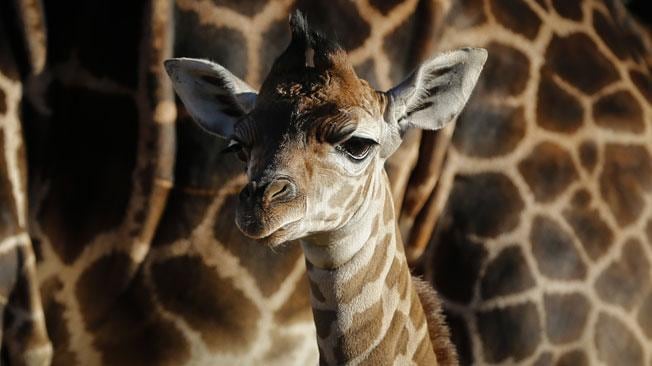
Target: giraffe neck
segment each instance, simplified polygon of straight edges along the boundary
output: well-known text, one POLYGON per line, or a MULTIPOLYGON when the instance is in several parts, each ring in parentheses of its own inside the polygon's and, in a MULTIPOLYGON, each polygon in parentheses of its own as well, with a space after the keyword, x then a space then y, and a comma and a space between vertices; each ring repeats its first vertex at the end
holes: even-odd
POLYGON ((359 363, 404 364, 414 361, 418 364, 435 365, 436 361, 428 333, 426 318, 411 278, 400 236, 397 231, 392 198, 385 172, 375 177, 365 201, 368 207, 362 207, 350 222, 341 229, 311 237, 302 240, 311 288, 313 313, 317 331, 321 362, 327 364, 359 363))

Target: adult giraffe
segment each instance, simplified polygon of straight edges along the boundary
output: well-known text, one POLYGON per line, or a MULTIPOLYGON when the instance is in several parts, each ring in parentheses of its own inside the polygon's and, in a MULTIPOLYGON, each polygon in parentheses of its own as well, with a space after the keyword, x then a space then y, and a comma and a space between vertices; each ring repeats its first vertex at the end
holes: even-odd
MULTIPOLYGON (((159 225, 154 243, 165 244, 190 235, 203 219, 213 214, 225 219, 232 216, 227 207, 223 210, 213 195, 216 190, 230 191, 220 176, 206 176, 207 167, 214 167, 215 162, 204 160, 210 141, 201 138, 186 116, 182 114, 176 127, 170 122, 175 120, 169 87, 158 81, 163 76, 159 65, 165 54, 171 54, 172 34, 176 34, 177 53, 199 57, 211 56, 230 67, 249 65, 240 61, 249 57, 243 53, 256 49, 256 30, 268 25, 279 32, 264 32, 265 40, 283 38, 283 30, 271 26, 282 22, 248 22, 245 27, 231 29, 230 20, 218 21, 219 15, 246 20, 255 14, 267 8, 264 3, 230 4, 214 5, 207 2, 178 2, 176 8, 165 1, 153 1, 144 8, 132 1, 106 3, 102 6, 85 2, 43 2, 48 21, 46 29, 29 1, 16 1, 22 17, 14 18, 8 1, 0 3, 3 28, 16 19, 25 19, 20 28, 26 30, 22 38, 17 40, 18 32, 4 32, 12 39, 10 46, 22 45, 16 51, 18 75, 13 79, 22 81, 25 98, 23 120, 29 155, 29 211, 29 227, 39 264, 39 277, 29 276, 14 289, 12 298, 17 299, 16 294, 34 293, 28 289, 39 283, 42 291, 49 336, 55 346, 55 364, 63 364, 102 360, 108 363, 148 363, 184 362, 210 348, 190 347, 205 344, 207 339, 216 339, 215 329, 219 329, 220 319, 208 316, 189 320, 182 305, 172 302, 178 292, 170 291, 162 300, 170 310, 164 319, 151 303, 154 291, 164 288, 153 288, 145 264, 163 262, 166 266, 158 267, 176 274, 173 279, 188 278, 188 269, 197 268, 195 279, 205 280, 203 288, 216 288, 227 281, 211 282, 217 265, 204 265, 204 253, 180 260, 168 260, 184 253, 181 244, 160 257, 148 255, 159 214, 164 210, 163 225, 159 225), (119 275, 107 276, 116 282, 111 282, 89 275, 83 278, 98 280, 76 285, 76 279, 93 262, 96 268, 112 268, 119 275), (118 315, 107 321, 99 321, 106 326, 85 328, 82 309, 97 310, 89 319, 99 319, 111 309, 118 315), (172 163, 174 155, 176 159, 175 186, 168 201, 164 203, 173 174, 172 163), (188 344, 178 331, 183 324, 190 324, 182 330, 195 335, 188 344), (175 24, 163 22, 174 9, 178 16, 175 24), (160 343, 152 342, 149 333, 166 335, 160 343), (114 256, 101 256, 112 246, 116 247, 114 256), (236 46, 234 53, 224 54, 219 51, 236 46), (96 291, 97 281, 110 291, 96 291), (176 154, 173 142, 178 131, 179 142, 176 154), (66 219, 57 223, 57 214, 66 219), (43 226, 52 234, 42 234, 43 226), (89 121, 96 121, 92 128, 88 126, 89 121), (54 276, 59 269, 63 269, 58 277, 54 276), (49 89, 45 99, 42 92, 49 89), (239 47, 243 42, 251 46, 239 47), (120 333, 124 338, 112 337, 120 333), (50 89, 38 88, 45 84, 50 89), (45 67, 46 73, 41 73, 41 67, 45 67), (92 262, 101 257, 104 261, 92 262)), ((546 280, 530 252, 528 229, 510 231, 516 247, 508 251, 500 251, 505 245, 490 246, 497 241, 488 239, 479 218, 494 217, 465 203, 460 197, 468 191, 485 198, 483 187, 496 187, 495 184, 463 186, 466 177, 476 176, 460 170, 460 162, 474 161, 467 169, 486 168, 494 172, 507 172, 509 180, 525 182, 518 168, 519 154, 502 153, 505 159, 480 159, 510 144, 510 140, 500 136, 519 136, 505 129, 513 125, 515 131, 527 127, 529 131, 541 131, 556 142, 558 134, 552 134, 544 128, 534 130, 528 127, 538 123, 532 111, 538 95, 538 86, 521 87, 522 83, 529 85, 537 84, 537 78, 550 56, 543 43, 531 42, 531 28, 538 35, 553 33, 564 40, 579 22, 572 20, 581 18, 582 27, 592 41, 587 49, 579 48, 587 54, 607 54, 609 69, 617 66, 619 78, 627 80, 619 57, 613 57, 629 47, 639 48, 649 61, 651 53, 644 47, 637 47, 643 37, 631 31, 629 17, 618 10, 618 4, 609 2, 581 2, 579 7, 574 2, 543 0, 510 2, 500 1, 456 1, 444 27, 448 29, 441 47, 451 48, 456 38, 464 36, 486 45, 491 53, 503 54, 506 48, 492 46, 506 44, 524 54, 528 67, 526 72, 520 71, 518 57, 489 58, 487 76, 496 74, 491 68, 498 69, 500 76, 482 81, 487 87, 469 106, 477 102, 481 110, 496 111, 491 116, 500 134, 474 134, 469 132, 470 114, 462 117, 460 131, 453 141, 452 157, 448 160, 446 174, 434 194, 430 194, 437 180, 442 154, 433 154, 432 143, 421 143, 419 166, 410 179, 410 185, 402 213, 404 233, 409 233, 408 247, 418 252, 423 247, 417 244, 429 241, 433 221, 447 207, 438 225, 433 245, 430 255, 442 270, 457 274, 458 288, 444 281, 442 275, 431 274, 441 293, 449 299, 450 319, 464 361, 505 363, 539 361, 543 364, 566 363, 586 358, 592 362, 602 361, 609 364, 622 364, 628 355, 633 355, 632 364, 638 360, 637 353, 649 364, 649 334, 645 333, 650 321, 650 295, 641 303, 639 293, 649 291, 649 286, 642 290, 637 286, 605 287, 615 296, 587 296, 591 317, 586 323, 590 329, 569 344, 547 333, 556 323, 545 318, 544 308, 554 306, 556 297, 543 297, 544 286, 552 282, 557 296, 566 282, 546 280), (523 293, 521 307, 514 307, 520 296, 501 297, 507 292, 514 293, 523 288, 522 276, 525 260, 530 271, 536 271, 535 286, 523 293), (527 102, 526 97, 531 98, 520 122, 497 106, 486 107, 491 100, 500 99, 518 111, 517 104, 527 102), (514 334, 524 335, 518 340, 534 340, 538 344, 514 342, 486 326, 496 320, 503 321, 503 329, 515 329, 514 334), (612 329, 612 333, 602 332, 598 334, 615 334, 614 340, 633 340, 627 343, 612 343, 610 339, 597 339, 593 330, 598 323, 607 325, 603 329, 612 329), (623 295, 634 298, 633 306, 627 310, 621 310, 602 299, 623 299, 623 295), (500 296, 482 295, 481 282, 485 283, 484 288, 498 289, 500 296), (522 88, 529 90, 518 98, 503 96, 518 92, 522 88), (467 148, 480 146, 480 153, 470 153, 467 148), (603 17, 593 15, 593 7, 599 8, 603 17), (536 308, 537 316, 530 316, 532 307, 536 308), (407 230, 414 221, 416 230, 407 230), (473 159, 458 159, 472 154, 473 159), (449 194, 454 199, 446 206, 449 194), (600 343, 601 353, 594 352, 600 343), (611 349, 604 345, 617 345, 611 349), (490 43, 493 36, 497 42, 490 43)), ((416 21, 430 12, 420 12, 393 32, 392 24, 401 23, 402 16, 409 15, 414 3, 408 1, 408 6, 374 1, 369 4, 341 14, 364 15, 377 8, 376 15, 388 14, 392 23, 374 22, 374 27, 367 27, 358 18, 339 15, 335 26, 342 26, 340 34, 348 29, 358 36, 344 40, 352 47, 363 45, 359 54, 360 69, 381 71, 399 78, 406 73, 404 59, 391 65, 399 68, 391 69, 380 51, 384 49, 378 31, 386 30, 389 40, 406 48, 386 48, 392 60, 399 60, 407 54, 414 56, 426 42, 405 42, 403 37, 410 39, 416 34, 429 34, 439 28, 436 23, 416 21), (417 24, 427 24, 426 28, 412 27, 417 24), (401 52, 413 46, 413 52, 401 52)), ((644 228, 639 225, 621 225, 611 220, 609 231, 613 237, 632 234, 641 242, 625 246, 620 239, 608 247, 615 248, 595 262, 584 254, 576 239, 571 239, 588 273, 598 273, 612 267, 611 273, 623 272, 622 266, 611 265, 631 256, 620 256, 621 248, 634 248, 639 244, 649 259, 649 247, 644 228)), ((282 279, 266 277, 266 268, 258 268, 262 263, 289 269, 292 265, 283 265, 283 259, 299 259, 290 247, 286 256, 260 258, 260 254, 246 245, 229 247, 230 251, 220 251, 219 256, 235 252, 235 257, 244 258, 243 262, 230 262, 232 268, 245 268, 255 273, 253 277, 265 280, 260 286, 269 289, 262 294, 274 293, 282 279)), ((3 355, 12 354, 19 357, 43 345, 42 335, 38 335, 39 324, 25 328, 21 334, 28 337, 13 344, 6 342, 10 327, 12 316, 5 315, 3 355)), ((639 103, 643 95, 647 103, 640 106, 646 128, 649 132, 650 74, 645 68, 634 67, 629 78, 633 83, 621 83, 639 103)), ((612 215, 600 207, 602 193, 594 190, 599 181, 597 173, 605 165, 600 147, 595 170, 589 180, 582 178, 580 182, 587 185, 592 200, 589 206, 582 206, 582 193, 578 197, 576 211, 593 221, 594 211, 600 210, 600 215, 612 215)), ((529 183, 516 186, 524 206, 513 207, 519 226, 525 228, 531 220, 527 214, 520 220, 520 212, 531 212, 533 207, 560 209, 566 198, 555 200, 559 206, 538 204, 533 193, 527 193, 529 183)), ((617 188, 613 193, 621 193, 628 197, 641 195, 648 181, 638 179, 646 166, 642 164, 626 173, 624 181, 612 180, 617 188), (638 187, 633 190, 622 188, 638 187)), ((586 122, 594 119, 588 99, 582 97, 580 104, 583 132, 606 130, 586 122)), ((340 7, 348 8, 353 5, 344 2, 314 12, 306 11, 311 19, 328 18, 340 7)), ((521 151, 523 157, 532 151, 535 134, 527 132, 513 152, 521 151)), ((577 160, 577 149, 564 145, 576 173, 586 177, 583 163, 577 160)), ((569 285, 568 289, 583 288, 585 292, 597 286, 592 276, 569 285)), ((572 96, 579 96, 563 82, 565 78, 552 77, 558 73, 550 65, 548 75, 572 96)), ((578 118, 566 113, 549 117, 563 125, 571 124, 578 118)), ((557 215, 556 222, 567 236, 574 236, 574 229, 565 224, 565 215, 557 215)), ((438 148, 445 145, 447 134, 423 136, 429 141, 437 141, 438 148)), ((650 261, 639 255, 637 261, 627 267, 633 269, 646 268, 650 261)), ((213 247, 217 240, 194 240, 187 241, 205 248, 213 247)), ((191 299, 185 298, 184 304, 209 304, 201 294, 191 299)), ((3 179, 3 191, 10 183, 12 195, 22 191, 19 184, 3 179)), ((489 202, 476 207, 503 207, 497 213, 510 213, 506 208, 498 205, 509 201, 489 202)), ((269 307, 263 309, 265 314, 279 314, 281 320, 285 314, 298 313, 289 305, 286 312, 272 312, 269 307)), ((609 166, 617 171, 627 168, 628 161, 618 159, 609 166)), ((295 350, 301 347, 276 334, 275 339, 295 350)), ((605 132, 594 132, 596 146, 604 145, 605 132)), ((268 60, 281 49, 270 40, 270 55, 261 57, 268 60)), ((218 226, 214 232, 231 234, 230 226, 218 226)), ((27 306, 22 314, 38 313, 37 307, 27 306)), ((272 359, 276 355, 272 352, 250 360, 272 359)), ((575 179, 572 187, 564 190, 564 198, 579 185, 575 179)), ((632 285, 631 275, 618 283, 632 285)), ((556 302, 558 308, 569 308, 563 304, 564 298, 556 302)), ((250 345, 246 336, 235 341, 250 345)), ((235 164, 224 169, 234 173, 237 169, 235 164)), ((230 323, 239 331, 243 323, 230 323)), ((241 76, 252 68, 238 70, 241 76)), ((617 105, 605 109, 615 111, 620 109, 617 105)), ((488 221, 490 227, 497 228, 495 221, 488 221)), ((43 317, 36 316, 32 318, 37 324, 43 317)), ((363 77, 374 80, 367 73, 361 72, 363 77)), ((643 159, 649 152, 649 147, 644 148, 643 159)), ((3 208, 3 212, 12 212, 13 208, 3 208)), ((427 7, 428 2, 420 2, 422 7, 427 7)), ((302 308, 299 302, 289 302, 302 308)), ((374 78, 383 81, 383 75, 374 78)), ((584 63, 580 70, 588 69, 584 63)), ((547 182, 542 178, 534 182, 547 182)), ((173 248, 167 244, 160 248, 173 248)), ((558 324, 569 323, 565 319, 558 324)), ((229 308, 235 301, 225 305, 229 308)), ((11 103, 20 103, 14 98, 11 103)))
POLYGON ((490 56, 475 93, 457 123, 437 190, 427 204, 430 217, 439 217, 423 269, 443 297, 463 363, 493 364, 518 363, 544 365, 649 365, 652 361, 652 112, 652 48, 646 36, 617 1, 513 1, 489 0, 461 2, 449 13, 439 47, 448 48, 469 44, 487 48, 490 56))

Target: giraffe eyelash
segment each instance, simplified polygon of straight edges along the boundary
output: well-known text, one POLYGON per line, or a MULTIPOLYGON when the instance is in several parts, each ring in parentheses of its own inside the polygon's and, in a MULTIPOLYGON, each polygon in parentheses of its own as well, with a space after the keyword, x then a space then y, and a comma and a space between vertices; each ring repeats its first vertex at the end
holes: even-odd
POLYGON ((341 143, 336 146, 336 149, 344 153, 352 160, 356 162, 360 162, 366 158, 372 150, 374 146, 379 144, 375 141, 367 138, 357 137, 354 136, 341 143))

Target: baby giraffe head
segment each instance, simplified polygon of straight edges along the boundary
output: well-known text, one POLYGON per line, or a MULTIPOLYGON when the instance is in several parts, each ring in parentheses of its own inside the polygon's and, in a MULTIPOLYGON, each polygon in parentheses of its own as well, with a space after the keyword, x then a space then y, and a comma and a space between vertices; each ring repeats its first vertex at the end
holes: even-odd
POLYGON ((236 153, 245 164, 249 182, 240 193, 235 222, 245 235, 273 245, 340 228, 364 210, 370 187, 383 176, 383 162, 397 149, 406 130, 413 127, 431 130, 439 129, 458 115, 469 97, 486 59, 486 51, 482 49, 462 49, 440 55, 424 63, 404 81, 387 92, 376 91, 365 81, 358 78, 343 49, 308 27, 300 13, 290 16, 292 39, 286 50, 276 60, 258 93, 223 67, 205 60, 181 58, 166 60, 165 66, 177 92, 189 113, 202 128, 229 141, 228 150, 236 153))

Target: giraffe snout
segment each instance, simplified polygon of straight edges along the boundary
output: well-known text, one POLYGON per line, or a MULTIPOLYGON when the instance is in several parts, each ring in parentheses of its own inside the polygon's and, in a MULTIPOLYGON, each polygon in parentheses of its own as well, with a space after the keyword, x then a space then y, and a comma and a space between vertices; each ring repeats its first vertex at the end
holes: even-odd
POLYGON ((247 184, 240 193, 239 197, 241 201, 251 203, 258 200, 264 205, 269 205, 278 202, 287 202, 297 197, 297 186, 292 180, 283 177, 274 179, 269 182, 264 183, 253 181, 247 184))

